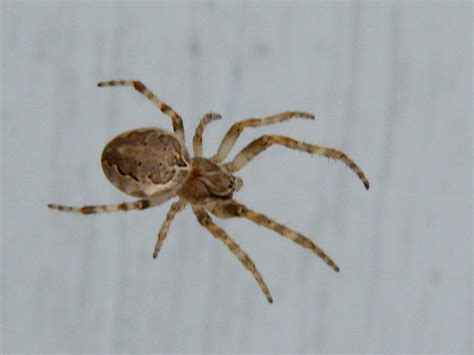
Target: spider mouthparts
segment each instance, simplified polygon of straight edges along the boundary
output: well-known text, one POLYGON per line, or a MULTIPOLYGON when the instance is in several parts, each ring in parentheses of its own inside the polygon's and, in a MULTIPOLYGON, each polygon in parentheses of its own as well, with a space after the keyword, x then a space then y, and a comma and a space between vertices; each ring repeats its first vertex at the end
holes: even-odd
POLYGON ((243 185, 243 182, 241 178, 239 177, 235 177, 235 190, 233 191, 239 191, 243 185))

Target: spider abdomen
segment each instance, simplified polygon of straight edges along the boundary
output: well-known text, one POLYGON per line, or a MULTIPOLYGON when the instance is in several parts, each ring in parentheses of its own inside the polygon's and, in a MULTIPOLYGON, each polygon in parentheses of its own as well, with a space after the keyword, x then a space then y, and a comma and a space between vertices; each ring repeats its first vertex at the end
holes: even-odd
POLYGON ((173 134, 158 128, 141 128, 125 132, 115 137, 104 147, 101 159, 101 164, 104 172, 109 181, 120 190, 132 196, 143 197, 149 196, 160 190, 160 186, 164 186, 172 181, 178 173, 182 173, 189 164, 188 154, 173 134))

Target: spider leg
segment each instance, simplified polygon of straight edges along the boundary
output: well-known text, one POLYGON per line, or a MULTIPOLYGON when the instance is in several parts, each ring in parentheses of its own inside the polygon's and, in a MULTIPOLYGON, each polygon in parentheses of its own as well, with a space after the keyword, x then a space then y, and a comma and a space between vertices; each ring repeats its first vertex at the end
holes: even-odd
POLYGON ((87 205, 79 207, 74 207, 62 205, 54 204, 48 204, 48 207, 52 209, 67 212, 86 214, 90 214, 110 212, 119 211, 138 210, 142 210, 157 205, 152 200, 146 199, 139 200, 108 205, 87 205))
POLYGON ((183 124, 182 119, 176 111, 175 111, 168 105, 162 101, 150 90, 141 82, 136 80, 111 80, 107 81, 102 81, 98 83, 98 87, 113 86, 121 86, 132 87, 150 100, 157 107, 166 115, 171 118, 174 131, 181 142, 184 143, 184 128, 183 124))
POLYGON ((253 275, 266 297, 269 303, 274 302, 268 288, 252 260, 248 256, 227 234, 226 232, 214 223, 208 213, 201 207, 193 206, 193 211, 199 223, 211 233, 216 238, 222 241, 229 249, 240 261, 253 275))
POLYGON ((197 157, 201 157, 202 155, 202 136, 205 126, 210 122, 214 120, 221 119, 222 115, 215 113, 206 113, 202 118, 196 128, 195 131, 193 138, 193 146, 194 156, 197 157))
POLYGON ((252 210, 241 204, 235 201, 227 201, 222 203, 217 203, 211 206, 210 207, 211 212, 217 216, 222 218, 239 217, 243 217, 259 225, 263 226, 276 232, 282 236, 289 239, 305 248, 309 249, 317 255, 329 266, 336 272, 341 271, 335 263, 323 250, 308 238, 301 234, 273 220, 262 214, 252 210))
POLYGON ((337 160, 340 160, 348 166, 360 179, 367 190, 369 189, 369 182, 363 172, 354 161, 341 151, 336 149, 307 143, 284 136, 274 135, 263 135, 250 143, 237 154, 232 161, 223 165, 224 170, 231 173, 238 171, 251 160, 269 147, 275 144, 281 145, 288 148, 303 151, 309 153, 323 156, 337 160))
POLYGON ((178 200, 172 204, 170 208, 167 213, 166 217, 161 226, 158 235, 153 254, 153 258, 157 257, 163 243, 164 239, 165 239, 171 223, 176 214, 180 212, 184 208, 187 203, 182 200, 178 200))
POLYGON ((217 152, 211 159, 214 163, 219 163, 223 161, 233 147, 236 141, 245 127, 256 127, 270 125, 272 124, 289 120, 293 118, 301 118, 314 119, 314 115, 310 113, 295 111, 288 111, 262 118, 250 118, 242 120, 233 124, 229 129, 222 140, 217 152))

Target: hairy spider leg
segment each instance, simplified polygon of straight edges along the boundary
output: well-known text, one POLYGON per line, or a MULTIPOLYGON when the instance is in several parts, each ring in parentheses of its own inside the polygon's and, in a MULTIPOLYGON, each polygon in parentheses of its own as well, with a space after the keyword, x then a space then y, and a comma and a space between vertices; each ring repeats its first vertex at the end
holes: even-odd
POLYGON ((193 138, 193 147, 194 157, 201 157, 202 155, 202 137, 205 126, 211 121, 220 119, 223 117, 219 114, 210 112, 211 113, 206 113, 201 119, 199 123, 196 127, 195 132, 193 138))
POLYGON ((327 265, 331 267, 334 271, 339 272, 340 270, 333 260, 318 246, 308 238, 301 234, 269 218, 263 214, 254 211, 235 201, 226 201, 222 202, 218 202, 213 206, 210 209, 212 213, 219 217, 225 218, 238 217, 243 217, 259 225, 263 226, 276 232, 282 236, 289 239, 303 247, 309 249, 322 259, 327 265))
POLYGON ((285 136, 273 135, 264 135, 251 142, 238 153, 231 162, 229 162, 223 165, 224 170, 230 173, 238 171, 259 154, 274 144, 280 145, 288 148, 306 152, 312 154, 324 156, 332 159, 339 160, 346 164, 359 178, 367 190, 369 189, 369 182, 363 172, 354 161, 341 151, 336 149, 307 143, 285 136))
POLYGON ((157 257, 169 229, 170 225, 176 214, 183 210, 186 205, 186 202, 182 200, 178 200, 172 204, 166 215, 165 219, 162 224, 159 231, 153 253, 153 258, 157 257))
POLYGON ((201 207, 193 206, 193 210, 199 223, 211 233, 216 238, 222 241, 228 248, 250 272, 251 272, 261 288, 269 303, 273 302, 270 292, 263 279, 252 260, 248 256, 230 237, 226 232, 214 223, 208 213, 201 207))
POLYGON ((222 140, 217 152, 211 159, 213 162, 218 163, 222 162, 226 157, 235 144, 235 143, 245 127, 257 127, 270 125, 272 124, 289 120, 293 118, 297 118, 314 119, 314 115, 310 113, 298 111, 286 111, 262 118, 250 118, 239 121, 233 124, 229 129, 222 140))
POLYGON ((146 97, 157 107, 166 115, 171 118, 173 127, 173 129, 181 143, 185 143, 184 128, 182 120, 179 114, 168 105, 162 101, 150 90, 141 82, 136 80, 111 80, 107 81, 102 81, 98 83, 98 87, 115 86, 120 86, 131 87, 133 88, 146 97))

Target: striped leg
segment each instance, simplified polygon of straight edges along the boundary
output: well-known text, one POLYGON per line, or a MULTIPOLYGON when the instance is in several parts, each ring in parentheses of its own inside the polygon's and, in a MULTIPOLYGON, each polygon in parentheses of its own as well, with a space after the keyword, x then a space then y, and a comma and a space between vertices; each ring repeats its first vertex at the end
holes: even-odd
POLYGON ((240 261, 253 275, 256 280, 261 288, 267 299, 269 303, 273 302, 271 294, 263 279, 252 260, 248 256, 227 234, 226 232, 214 223, 208 213, 201 207, 193 207, 193 211, 196 216, 199 223, 205 228, 215 237, 223 242, 229 249, 240 261))
POLYGON ((193 139, 193 145, 194 157, 201 157, 202 155, 202 136, 205 126, 210 122, 214 120, 221 119, 222 115, 215 113, 206 113, 202 118, 199 123, 195 130, 195 131, 193 139))
POLYGON ((163 243, 164 239, 165 239, 171 223, 176 214, 180 212, 184 208, 186 204, 184 201, 180 200, 173 203, 170 208, 160 228, 155 246, 153 254, 153 258, 157 257, 163 243))
POLYGON ((236 141, 245 127, 256 127, 270 125, 272 124, 289 120, 293 118, 301 118, 314 119, 314 115, 310 113, 295 111, 287 111, 263 118, 260 119, 256 118, 250 118, 234 123, 227 132, 220 145, 216 154, 211 158, 214 162, 219 163, 223 161, 226 157, 234 145, 236 141))
POLYGON ((231 173, 239 170, 260 153, 269 147, 275 144, 281 145, 291 149, 299 150, 309 153, 323 156, 337 160, 340 160, 344 163, 358 176, 367 190, 369 189, 369 183, 362 170, 356 165, 354 161, 341 151, 331 148, 305 143, 285 136, 273 135, 263 135, 250 143, 237 154, 232 161, 223 165, 224 170, 231 173))
POLYGON ((215 205, 211 210, 215 215, 223 218, 236 217, 243 217, 255 223, 270 229, 300 245, 312 251, 317 255, 329 266, 336 272, 341 271, 335 263, 325 252, 308 238, 297 232, 271 219, 264 215, 254 211, 239 203, 234 201, 215 205))
POLYGON ((113 86, 125 86, 133 88, 142 94, 146 97, 152 102, 166 115, 171 118, 174 131, 181 142, 184 143, 184 129, 182 119, 177 112, 176 112, 169 106, 156 97, 142 82, 134 80, 111 80, 109 81, 102 81, 98 83, 98 87, 113 86))
POLYGON ((73 207, 61 205, 53 204, 48 204, 49 208, 65 212, 68 212, 84 214, 90 214, 110 212, 119 211, 138 210, 142 210, 153 206, 156 204, 152 204, 150 200, 146 199, 143 199, 130 202, 124 202, 116 204, 108 205, 87 205, 80 207, 73 207))

